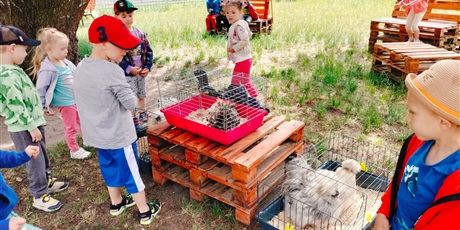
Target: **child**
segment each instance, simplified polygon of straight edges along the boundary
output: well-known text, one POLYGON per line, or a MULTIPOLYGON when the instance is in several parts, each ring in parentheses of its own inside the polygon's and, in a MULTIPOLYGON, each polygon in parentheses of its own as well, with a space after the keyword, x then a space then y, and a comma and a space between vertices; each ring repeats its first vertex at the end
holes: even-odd
POLYGON ((407 104, 409 111, 407 118, 410 128, 415 134, 406 140, 401 151, 393 180, 388 190, 382 197, 382 204, 377 213, 374 229, 378 230, 387 229, 405 229, 452 229, 460 223, 458 219, 460 215, 460 69, 460 60, 443 60, 436 63, 418 76, 412 73, 407 76, 405 82, 408 89, 407 104))
POLYGON ((80 123, 73 93, 73 79, 72 74, 75 69, 75 65, 66 58, 68 52, 69 38, 63 33, 54 28, 44 28, 39 30, 37 38, 41 41, 41 45, 36 47, 33 59, 33 72, 38 78, 36 84, 37 90, 41 99, 42 106, 45 110, 45 114, 53 115, 56 113, 50 108, 50 104, 58 108, 64 127, 66 143, 70 151, 71 159, 84 159, 90 156, 90 153, 79 146, 77 142, 77 132, 81 135, 80 123))
POLYGON ((147 35, 139 29, 132 26, 133 23, 134 11, 138 9, 129 1, 125 0, 117 0, 114 5, 114 10, 115 16, 121 20, 131 32, 131 33, 142 41, 140 45, 129 50, 119 64, 123 68, 126 79, 137 98, 138 107, 143 111, 139 115, 139 119, 134 118, 134 122, 137 130, 141 128, 140 123, 147 119, 148 115, 145 111, 145 100, 146 94, 145 77, 148 76, 150 69, 151 71, 153 56, 153 52, 147 39, 147 35))
POLYGON ((216 18, 217 32, 219 34, 225 33, 225 35, 226 35, 230 26, 230 25, 226 17, 224 7, 225 9, 226 0, 222 0, 220 3, 220 9, 219 14, 216 18))
POLYGON ((406 22, 406 31, 409 37, 408 42, 420 42, 419 37, 420 33, 418 26, 424 15, 427 10, 428 5, 427 0, 401 0, 401 1, 396 4, 395 4, 394 8, 397 9, 401 7, 405 8, 405 12, 407 17, 406 22))
MULTIPOLYGON (((18 199, 17 195, 12 188, 8 186, 0 172, 0 193, 0 229, 6 229, 4 230, 13 229, 28 229, 26 230, 39 229, 31 225, 26 224, 26 220, 20 217, 13 211, 17 203, 18 199)), ((16 167, 32 159, 38 158, 39 150, 39 146, 28 145, 23 152, 9 152, 0 150, 0 168, 11 168, 16 167)))
POLYGON ((208 13, 209 13, 206 18, 205 23, 206 21, 206 29, 209 33, 211 35, 216 35, 217 30, 216 19, 218 17, 220 10, 220 0, 206 0, 206 4, 208 13))
POLYGON ((255 98, 259 95, 250 80, 250 71, 252 63, 252 59, 249 41, 252 35, 252 33, 249 28, 248 23, 241 19, 243 14, 241 1, 231 0, 226 5, 225 9, 227 18, 231 26, 228 33, 227 52, 228 50, 228 59, 233 61, 235 64, 231 84, 239 85, 243 84, 251 97, 255 98))
POLYGON ((27 54, 26 50, 28 46, 38 46, 41 42, 28 38, 22 31, 15 27, 2 25, 0 30, 0 115, 5 117, 5 123, 8 127, 9 133, 17 151, 21 151, 29 145, 39 146, 41 154, 25 164, 28 177, 30 190, 33 197, 33 207, 48 212, 53 212, 58 210, 62 207, 62 203, 50 196, 49 193, 61 191, 67 189, 69 183, 58 181, 51 177, 50 168, 50 162, 46 151, 45 132, 44 126, 46 122, 44 118, 43 112, 39 96, 31 80, 21 68, 17 66, 23 62, 27 54))
POLYGON ((244 0, 243 5, 243 20, 247 21, 248 23, 252 23, 251 22, 259 19, 257 12, 255 8, 250 2, 249 0, 244 0))
POLYGON ((101 173, 106 183, 111 201, 110 214, 117 217, 127 208, 136 204, 139 210, 140 224, 145 225, 150 224, 161 209, 161 203, 157 200, 147 203, 143 183, 138 170, 137 159, 136 132, 131 120, 131 110, 136 109, 136 98, 125 79, 123 71, 116 63, 120 62, 126 52, 138 46, 142 41, 133 35, 119 19, 111 16, 103 15, 93 21, 88 30, 89 41, 93 44, 92 54, 80 62, 74 74, 74 82, 75 96, 81 121, 84 143, 97 148, 101 173), (122 196, 120 187, 124 186, 132 196, 122 196))

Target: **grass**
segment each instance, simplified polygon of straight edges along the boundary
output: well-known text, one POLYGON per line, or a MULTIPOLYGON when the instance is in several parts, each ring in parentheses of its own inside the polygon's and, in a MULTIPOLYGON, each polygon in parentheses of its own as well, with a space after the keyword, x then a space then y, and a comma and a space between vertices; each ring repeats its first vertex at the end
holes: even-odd
MULTIPOLYGON (((305 141, 314 143, 325 137, 330 130, 338 130, 356 137, 387 146, 397 146, 409 132, 404 119, 406 112, 404 100, 406 91, 403 85, 389 81, 387 77, 370 71, 371 57, 367 50, 367 41, 369 34, 369 24, 371 19, 390 16, 394 0, 371 1, 350 0, 346 1, 332 0, 292 0, 290 1, 273 1, 274 28, 270 35, 262 34, 250 40, 253 58, 253 76, 264 76, 264 102, 275 115, 284 115, 288 120, 293 119, 306 122, 305 141), (378 140, 369 138, 377 136, 378 140)), ((206 13, 204 4, 176 5, 159 8, 142 8, 135 13, 135 25, 148 33, 150 43, 155 54, 153 72, 165 69, 175 72, 200 66, 214 68, 226 66, 226 38, 209 36, 205 32, 204 18, 206 13)), ((54 166, 64 178, 72 178, 73 184, 68 193, 58 194, 57 198, 72 200, 68 208, 57 213, 55 217, 46 216, 46 224, 42 219, 42 214, 29 209, 31 204, 28 198, 28 191, 23 182, 14 182, 15 176, 26 178, 22 169, 13 169, 3 170, 7 181, 11 181, 22 200, 19 205, 21 214, 31 222, 54 229, 140 229, 132 215, 126 215, 119 218, 100 221, 102 206, 107 205, 108 195, 100 175, 96 159, 92 159, 80 164, 62 157, 68 149, 62 142, 56 146, 49 147, 54 166), (79 173, 79 169, 91 169, 90 173, 79 173), (86 194, 72 197, 68 194, 86 194)), ((179 202, 183 213, 165 214, 161 218, 189 218, 192 224, 184 229, 221 229, 244 228, 235 221, 234 209, 210 199, 200 203, 186 199, 179 202)), ((85 24, 77 33, 81 56, 90 53, 91 48, 86 35, 90 21, 85 19, 85 24)), ((155 225, 156 229, 167 229, 160 225, 155 225)), ((108 11, 99 13, 112 14, 108 11)))

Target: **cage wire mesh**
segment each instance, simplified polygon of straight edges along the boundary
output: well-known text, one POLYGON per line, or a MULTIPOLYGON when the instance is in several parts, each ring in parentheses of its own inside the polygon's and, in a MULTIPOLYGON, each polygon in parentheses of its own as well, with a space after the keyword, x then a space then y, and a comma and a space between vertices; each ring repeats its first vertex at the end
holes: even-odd
POLYGON ((198 69, 181 71, 180 73, 158 79, 159 102, 164 111, 173 113, 190 120, 225 131, 233 129, 253 118, 261 110, 255 110, 250 108, 266 109, 263 105, 266 81, 264 77, 251 76, 249 82, 249 76, 241 73, 233 73, 229 70, 225 69, 217 69, 209 71, 199 67, 198 69), (258 94, 257 98, 253 97, 255 90, 258 94), (247 89, 251 89, 249 94, 247 89))
POLYGON ((397 159, 397 151, 346 136, 338 132, 331 132, 328 137, 307 148, 300 158, 294 158, 286 163, 284 182, 274 188, 264 183, 258 183, 258 205, 259 211, 257 218, 261 224, 263 229, 370 229, 376 213, 381 203, 380 199, 393 176, 393 172, 397 159), (268 195, 260 197, 268 191, 268 195))
MULTIPOLYGON (((141 162, 138 163, 146 163, 150 162, 149 145, 147 137, 147 129, 151 126, 161 121, 162 121, 162 117, 157 113, 144 109, 136 108, 133 114, 133 118, 136 129, 137 137, 136 143, 138 151, 139 159, 141 162)), ((139 166, 142 167, 142 165, 139 166)))

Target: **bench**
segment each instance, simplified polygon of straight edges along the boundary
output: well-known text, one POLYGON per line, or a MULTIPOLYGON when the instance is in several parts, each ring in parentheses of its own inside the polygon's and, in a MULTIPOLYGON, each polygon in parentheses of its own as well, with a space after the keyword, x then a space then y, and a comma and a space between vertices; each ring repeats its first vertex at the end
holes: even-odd
MULTIPOLYGON (((429 0, 427 11, 419 25, 420 31, 420 39, 421 41, 432 45, 450 50, 455 50, 459 44, 460 4, 460 0, 429 0)), ((383 18, 372 20, 370 26, 369 51, 373 52, 375 43, 379 40, 383 42, 402 42, 407 41, 408 37, 405 28, 406 16, 403 8, 393 10, 391 18, 383 18)))
POLYGON ((258 34, 262 32, 269 33, 271 32, 273 21, 273 14, 272 10, 271 1, 269 0, 250 0, 251 3, 255 8, 259 17, 259 19, 251 22, 252 23, 249 23, 250 28, 253 33, 254 34, 258 34))

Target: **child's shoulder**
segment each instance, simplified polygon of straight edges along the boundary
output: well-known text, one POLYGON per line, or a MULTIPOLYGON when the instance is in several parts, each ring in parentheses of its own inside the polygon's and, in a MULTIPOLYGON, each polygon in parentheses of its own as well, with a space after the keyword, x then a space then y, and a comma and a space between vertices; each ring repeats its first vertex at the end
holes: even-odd
POLYGON ((2 78, 11 76, 26 75, 26 74, 23 69, 18 66, 14 65, 0 65, 0 76, 2 76, 2 78))

